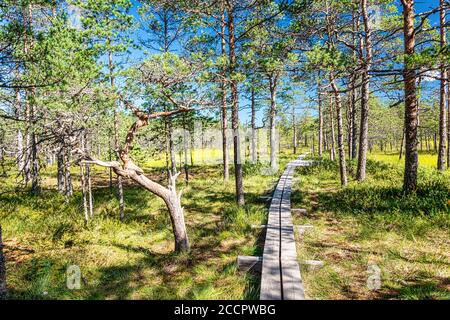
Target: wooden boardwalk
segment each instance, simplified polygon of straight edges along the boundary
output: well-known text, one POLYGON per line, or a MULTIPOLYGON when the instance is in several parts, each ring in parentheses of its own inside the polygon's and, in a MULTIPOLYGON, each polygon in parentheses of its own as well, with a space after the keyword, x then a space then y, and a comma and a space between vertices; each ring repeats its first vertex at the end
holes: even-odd
POLYGON ((293 223, 291 213, 291 205, 290 201, 292 181, 295 167, 309 165, 311 161, 303 161, 304 154, 288 164, 277 185, 272 197, 272 201, 269 210, 266 235, 262 263, 261 287, 260 296, 260 300, 301 300, 305 299, 303 286, 301 278, 299 264, 297 260, 296 244, 295 240, 293 223))

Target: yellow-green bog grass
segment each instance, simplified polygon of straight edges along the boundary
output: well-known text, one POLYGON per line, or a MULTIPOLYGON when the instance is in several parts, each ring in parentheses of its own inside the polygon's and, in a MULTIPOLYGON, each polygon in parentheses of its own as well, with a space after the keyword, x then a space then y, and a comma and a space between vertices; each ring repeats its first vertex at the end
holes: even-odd
MULTIPOLYGON (((311 224, 315 227, 297 236, 297 241, 299 260, 320 260, 324 262, 324 268, 312 270, 304 265, 301 270, 307 297, 311 299, 450 299, 450 193, 449 184, 450 172, 440 174, 430 168, 420 168, 418 193, 408 196, 403 194, 401 187, 403 170, 401 166, 389 155, 373 155, 369 158, 381 161, 368 161, 368 177, 365 183, 356 183, 351 175, 349 186, 343 189, 339 185, 338 164, 325 160, 310 168, 299 168, 295 173, 300 179, 292 196, 293 206, 306 208, 308 214, 294 217, 295 224, 311 224)), ((421 163, 430 160, 431 156, 421 155, 421 163)), ((356 171, 355 165, 353 161, 349 165, 351 173, 356 171)))
MULTIPOLYGON (((120 222, 118 214, 117 189, 108 189, 108 171, 101 168, 95 168, 93 174, 94 215, 87 227, 83 224, 82 198, 79 189, 79 168, 73 168, 72 172, 75 189, 74 197, 66 198, 56 192, 55 168, 47 168, 43 173, 43 191, 41 196, 32 196, 25 190, 14 191, 14 175, 0 178, 1 186, 6 186, 0 196, 0 217, 3 230, 7 266, 9 297, 15 299, 257 299, 259 295, 259 278, 255 275, 238 272, 236 266, 236 256, 261 254, 259 230, 252 229, 250 225, 266 223, 267 203, 259 197, 271 191, 279 175, 270 176, 262 174, 264 166, 246 164, 244 168, 246 200, 246 206, 239 208, 235 205, 234 179, 224 183, 219 165, 212 166, 202 165, 191 167, 188 186, 180 174, 177 187, 183 190, 182 204, 184 208, 187 228, 192 248, 189 254, 174 254, 170 220, 163 202, 155 196, 128 181, 125 185, 125 219, 120 222), (77 290, 69 290, 66 284, 66 270, 71 265, 79 266, 82 275, 81 288, 77 290)), ((146 166, 145 170, 153 178, 165 183, 161 168, 146 166)), ((281 159, 281 168, 293 156, 287 155, 281 159)))

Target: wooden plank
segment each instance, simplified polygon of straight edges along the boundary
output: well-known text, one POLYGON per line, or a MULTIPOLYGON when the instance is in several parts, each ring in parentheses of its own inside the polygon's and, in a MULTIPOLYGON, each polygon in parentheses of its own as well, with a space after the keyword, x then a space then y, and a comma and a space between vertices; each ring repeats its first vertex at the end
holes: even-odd
POLYGON ((238 270, 246 272, 250 271, 257 272, 261 272, 262 268, 262 264, 263 258, 260 256, 238 256, 237 259, 237 264, 238 270))
POLYGON ((305 299, 303 283, 302 283, 299 266, 296 260, 282 260, 283 297, 284 300, 303 300, 305 299))
POLYGON ((281 275, 280 262, 278 257, 273 256, 270 258, 263 257, 263 265, 262 270, 261 281, 260 300, 282 300, 281 275))
POLYGON ((261 289, 260 300, 278 300, 283 298, 290 300, 300 300, 304 299, 303 285, 301 279, 299 266, 297 259, 296 246, 292 218, 290 197, 292 191, 293 175, 295 171, 295 167, 304 164, 301 162, 302 157, 289 163, 279 180, 272 195, 272 200, 269 209, 266 237, 262 261, 261 289))

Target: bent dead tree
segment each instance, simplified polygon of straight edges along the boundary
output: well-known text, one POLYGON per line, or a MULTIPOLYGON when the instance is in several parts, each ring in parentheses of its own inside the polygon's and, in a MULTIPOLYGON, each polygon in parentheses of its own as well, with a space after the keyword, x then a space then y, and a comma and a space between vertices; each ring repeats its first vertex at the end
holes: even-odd
POLYGON ((108 162, 93 158, 89 155, 85 154, 80 150, 76 150, 82 154, 81 162, 85 164, 93 164, 110 168, 119 176, 133 180, 146 190, 156 195, 164 201, 169 212, 175 240, 175 252, 182 252, 189 251, 189 242, 185 224, 183 209, 181 205, 181 191, 177 193, 176 186, 176 180, 179 174, 171 175, 169 185, 166 187, 146 177, 143 170, 132 161, 129 155, 132 145, 138 130, 143 127, 148 125, 150 120, 165 117, 170 117, 184 112, 188 112, 198 109, 194 108, 180 106, 178 110, 158 112, 149 114, 141 110, 125 99, 122 99, 125 105, 138 118, 129 129, 126 136, 124 146, 119 152, 119 161, 108 161, 108 162))

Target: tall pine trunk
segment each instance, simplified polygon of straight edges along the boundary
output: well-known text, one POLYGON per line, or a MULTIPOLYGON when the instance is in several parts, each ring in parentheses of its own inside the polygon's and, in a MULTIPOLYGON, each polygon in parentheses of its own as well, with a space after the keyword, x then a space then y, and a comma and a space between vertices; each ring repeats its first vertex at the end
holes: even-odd
MULTIPOLYGON (((221 92, 221 101, 222 141, 223 163, 223 174, 224 180, 229 181, 229 159, 228 144, 227 133, 228 129, 227 106, 227 100, 226 77, 226 67, 224 67, 222 71, 221 92)), ((225 7, 224 0, 222 0, 221 3, 221 52, 223 56, 226 54, 226 46, 225 29, 226 25, 225 16, 225 7)))
POLYGON ((408 60, 414 54, 415 50, 414 7, 414 0, 402 0, 404 24, 404 51, 405 57, 403 74, 404 74, 405 115, 405 160, 404 183, 403 188, 406 193, 414 192, 417 188, 417 179, 418 161, 417 140, 418 110, 416 92, 416 72, 414 68, 408 60))
POLYGON ((257 140, 256 121, 256 115, 255 94, 255 90, 254 85, 253 83, 251 90, 251 160, 254 165, 257 161, 257 140))
POLYGON ((234 6, 233 0, 227 0, 228 18, 227 22, 228 32, 229 56, 229 63, 230 81, 232 105, 232 122, 233 136, 234 158, 236 194, 236 200, 239 205, 245 205, 243 182, 243 174, 240 150, 239 118, 239 108, 237 80, 234 79, 234 74, 236 67, 235 44, 234 6))
POLYGON ((293 140, 293 153, 294 155, 297 154, 297 136, 296 119, 295 110, 295 106, 293 103, 292 108, 292 120, 293 140))
MULTIPOLYGON (((119 159, 118 155, 119 149, 119 132, 118 126, 119 128, 118 109, 118 102, 114 101, 113 111, 114 133, 114 149, 115 159, 117 160, 119 159)), ((117 176, 118 197, 119 205, 119 214, 121 221, 124 217, 124 198, 123 181, 121 176, 117 176)), ((109 59, 109 63, 110 83, 112 89, 115 90, 115 78, 113 74, 114 70, 113 56, 110 50, 108 54, 109 59)), ((110 41, 108 38, 108 42, 110 41)))
POLYGON ((357 174, 357 178, 360 182, 365 180, 366 176, 367 147, 368 143, 369 117, 369 104, 370 82, 370 78, 369 73, 371 68, 372 52, 371 31, 369 23, 369 17, 367 9, 367 0, 361 0, 361 11, 363 20, 364 32, 364 46, 365 56, 363 60, 362 87, 361 92, 361 109, 360 134, 359 138, 360 142, 358 158, 357 174))
POLYGON ((269 115, 270 129, 270 163, 273 174, 278 170, 277 159, 277 152, 276 129, 276 118, 277 106, 276 102, 277 90, 277 82, 278 80, 276 75, 270 75, 269 79, 270 93, 270 111, 269 115))
POLYGON ((318 142, 318 156, 322 158, 323 150, 323 143, 324 145, 323 136, 323 120, 322 101, 320 87, 320 80, 318 80, 317 84, 317 88, 318 108, 319 123, 318 142))
POLYGON ((338 136, 338 145, 339 163, 340 171, 341 185, 346 186, 348 182, 347 176, 346 163, 345 155, 344 136, 343 128, 342 113, 341 114, 342 106, 341 97, 338 91, 338 88, 332 75, 330 81, 334 93, 336 109, 337 122, 338 136))
POLYGON ((336 155, 335 146, 336 144, 335 131, 334 116, 333 99, 331 95, 330 96, 330 106, 329 106, 331 133, 331 144, 330 155, 331 161, 335 161, 336 155))

